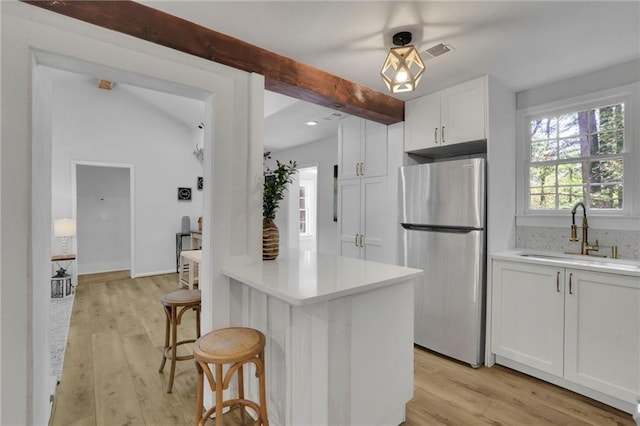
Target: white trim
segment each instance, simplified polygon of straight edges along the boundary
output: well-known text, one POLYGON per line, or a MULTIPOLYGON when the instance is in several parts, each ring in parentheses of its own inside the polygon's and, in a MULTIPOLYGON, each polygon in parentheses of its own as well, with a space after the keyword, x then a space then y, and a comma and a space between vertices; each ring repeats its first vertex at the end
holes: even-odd
MULTIPOLYGON (((47 275, 51 258, 39 250, 35 255, 31 249, 50 237, 50 214, 44 218, 35 211, 51 211, 51 198, 43 188, 51 185, 51 173, 38 174, 39 183, 34 186, 31 162, 36 152, 49 149, 49 145, 33 137, 32 125, 36 125, 32 97, 34 66, 38 64, 75 70, 81 65, 96 71, 104 70, 109 78, 117 75, 144 82, 147 88, 166 87, 173 92, 196 93, 205 98, 210 131, 205 133, 205 148, 210 147, 205 153, 204 174, 210 184, 204 196, 206 223, 202 234, 210 253, 202 260, 207 286, 202 285, 203 317, 210 321, 203 323, 203 330, 229 325, 229 280, 221 274, 221 266, 230 255, 247 253, 247 229, 252 251, 257 253, 259 211, 253 212, 259 198, 258 180, 248 181, 259 173, 260 165, 255 160, 262 150, 261 134, 248 135, 248 129, 264 107, 256 103, 255 114, 249 114, 251 95, 264 92, 264 77, 251 78, 258 82, 250 93, 250 77, 248 73, 145 41, 101 28, 19 2, 4 2, 2 6, 3 35, 16 36, 3 50, 3 74, 10 73, 12 84, 1 91, 3 105, 16 105, 10 116, 3 109, 2 124, 2 151, 10 156, 9 169, 2 168, 3 179, 12 180, 13 190, 2 194, 3 206, 9 201, 15 203, 11 210, 3 209, 3 230, 11 229, 10 235, 2 234, 3 245, 15 240, 11 252, 2 252, 2 263, 16 262, 3 270, 3 281, 23 283, 18 286, 0 286, 6 316, 14 318, 14 327, 3 327, 1 346, 4 363, 12 364, 12 371, 4 371, 1 384, 2 390, 3 424, 45 424, 49 417, 48 375, 40 374, 46 362, 32 356, 35 348, 42 348, 41 330, 47 327, 46 317, 34 295, 37 284, 32 271, 36 268, 41 271, 45 258, 47 275)), ((36 108, 52 108, 41 102, 36 108)))
POLYGON ((529 189, 527 184, 529 159, 528 151, 529 147, 526 132, 528 120, 544 114, 553 114, 600 105, 607 102, 625 102, 625 143, 623 155, 625 163, 624 176, 624 202, 622 212, 613 211, 605 212, 594 210, 589 211, 591 225, 609 229, 637 229, 637 221, 640 216, 640 170, 640 142, 637 137, 640 133, 640 119, 638 119, 638 100, 640 96, 640 83, 634 83, 601 91, 586 94, 545 104, 518 110, 516 116, 517 141, 516 150, 517 172, 516 176, 517 192, 517 226, 560 226, 560 220, 566 221, 566 215, 556 210, 547 213, 538 210, 532 211, 527 209, 527 200, 529 196, 529 189))

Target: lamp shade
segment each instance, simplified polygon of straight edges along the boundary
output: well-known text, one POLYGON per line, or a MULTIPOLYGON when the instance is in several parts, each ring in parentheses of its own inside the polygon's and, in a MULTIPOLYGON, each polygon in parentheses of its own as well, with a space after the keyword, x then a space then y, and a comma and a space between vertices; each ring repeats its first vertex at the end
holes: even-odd
POLYGON ((382 78, 389 90, 393 93, 398 93, 412 91, 416 88, 425 70, 425 66, 417 50, 413 45, 391 48, 384 63, 381 73, 382 78))
POLYGON ((57 237, 67 237, 76 235, 76 221, 73 219, 59 219, 54 221, 54 235, 57 237))

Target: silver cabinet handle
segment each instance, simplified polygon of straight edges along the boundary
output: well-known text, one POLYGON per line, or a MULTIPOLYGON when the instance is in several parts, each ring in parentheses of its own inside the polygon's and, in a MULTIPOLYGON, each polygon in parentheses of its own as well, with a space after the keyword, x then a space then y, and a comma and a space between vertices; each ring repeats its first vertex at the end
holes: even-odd
POLYGON ((442 126, 441 133, 441 143, 445 144, 445 126, 442 126))
POLYGON ((360 234, 360 246, 361 248, 364 247, 364 242, 363 244, 364 236, 363 234, 360 234))
POLYGON ((438 127, 434 128, 434 143, 437 144, 438 142, 437 135, 438 137, 438 128, 436 128, 438 127))
POLYGON ((355 168, 356 177, 357 176, 359 176, 359 163, 356 163, 355 168))
POLYGON ((569 280, 569 294, 573 294, 572 281, 572 275, 574 274, 570 273, 569 280))
POLYGON ((558 271, 557 274, 556 284, 556 288, 558 293, 560 292, 560 271, 558 271))
POLYGON ((360 176, 363 176, 364 174, 364 164, 362 161, 360 164, 360 176))
POLYGON ((355 246, 358 247, 358 235, 360 234, 355 234, 355 246))

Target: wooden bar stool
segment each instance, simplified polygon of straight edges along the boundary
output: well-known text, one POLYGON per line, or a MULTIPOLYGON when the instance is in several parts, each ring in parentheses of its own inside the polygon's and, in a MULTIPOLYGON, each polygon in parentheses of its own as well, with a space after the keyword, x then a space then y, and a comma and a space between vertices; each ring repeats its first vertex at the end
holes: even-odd
POLYGON ((196 339, 177 341, 177 328, 181 321, 183 315, 187 310, 192 309, 196 312, 196 327, 197 339, 201 335, 200 328, 201 294, 200 290, 179 290, 166 294, 161 300, 166 316, 165 342, 162 361, 158 372, 162 372, 167 359, 171 359, 171 365, 169 382, 167 388, 167 393, 171 393, 174 380, 176 361, 180 361, 193 359, 193 354, 177 356, 177 348, 181 345, 189 343, 194 343, 196 339))
POLYGON ((266 402, 266 393, 264 357, 265 335, 256 329, 237 327, 232 327, 212 331, 197 339, 194 345, 194 353, 197 370, 197 392, 195 426, 202 426, 213 413, 215 413, 215 426, 221 426, 223 418, 223 408, 237 406, 241 408, 242 424, 246 424, 245 411, 244 407, 248 407, 255 411, 258 418, 254 424, 268 426, 266 402), (259 382, 259 403, 244 398, 244 384, 243 365, 253 363, 256 367, 256 376, 259 382), (207 377, 211 390, 215 392, 215 406, 203 412, 204 374, 207 377), (238 397, 234 399, 223 401, 223 391, 229 387, 229 383, 237 371, 238 397), (215 364, 215 378, 210 368, 208 364, 215 364), (227 371, 223 374, 223 365, 229 365, 227 371))

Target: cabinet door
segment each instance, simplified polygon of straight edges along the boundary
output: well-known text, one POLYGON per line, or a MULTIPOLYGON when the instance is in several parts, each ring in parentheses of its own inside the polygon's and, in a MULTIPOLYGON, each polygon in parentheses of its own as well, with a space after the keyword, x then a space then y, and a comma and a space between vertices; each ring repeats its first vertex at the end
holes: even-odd
POLYGON ((364 177, 387 176, 387 125, 365 120, 364 124, 365 130, 365 134, 363 144, 362 162, 363 162, 362 171, 364 177))
POLYGON ((561 377, 563 373, 564 311, 564 270, 560 268, 494 260, 492 264, 493 269, 492 282, 492 352, 518 362, 561 377))
POLYGON ((340 252, 341 256, 355 257, 357 258, 361 256, 361 251, 359 245, 359 241, 361 214, 360 204, 361 184, 361 179, 357 178, 339 181, 338 196, 338 221, 340 252))
POLYGON ((443 90, 441 94, 441 144, 446 145, 485 139, 485 110, 486 106, 485 85, 485 78, 483 77, 443 90))
POLYGON ((387 197, 387 181, 386 177, 377 177, 375 178, 363 178, 361 181, 361 232, 363 236, 364 249, 363 258, 367 260, 383 262, 390 262, 387 258, 387 251, 384 243, 386 239, 384 234, 388 231, 389 221, 389 217, 386 205, 388 202, 387 197))
POLYGON ((358 165, 361 161, 362 139, 362 127, 363 119, 355 117, 348 117, 343 120, 339 130, 338 147, 338 171, 340 179, 348 179, 358 177, 358 165))
POLYGON ((567 269, 567 275, 565 332, 566 336, 565 359, 565 378, 588 387, 629 402, 633 404, 640 393, 640 288, 637 277, 633 277, 567 269))
POLYGON ((405 152, 410 152, 433 147, 439 146, 440 138, 440 122, 441 118, 440 105, 440 93, 435 93, 410 100, 405 102, 405 139, 404 148, 405 152))

